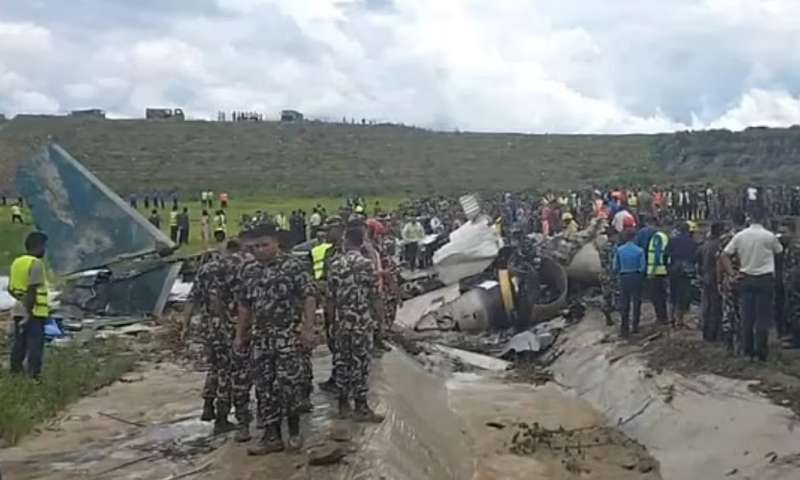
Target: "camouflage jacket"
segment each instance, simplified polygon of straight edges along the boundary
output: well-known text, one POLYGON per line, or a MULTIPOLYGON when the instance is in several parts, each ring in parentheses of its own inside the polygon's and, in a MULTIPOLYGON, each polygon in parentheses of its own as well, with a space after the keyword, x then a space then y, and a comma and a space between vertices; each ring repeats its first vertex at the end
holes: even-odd
POLYGON ((800 291, 800 245, 796 242, 791 242, 785 247, 784 252, 783 280, 785 286, 795 292, 800 291))
POLYGON ((285 338, 295 336, 302 321, 302 309, 305 298, 317 295, 317 290, 312 275, 300 259, 281 253, 269 262, 262 262, 252 259, 245 262, 241 270, 240 302, 250 307, 254 318, 254 332, 261 337, 278 337, 285 338))
POLYGON ((371 327, 372 321, 370 312, 371 302, 377 294, 377 276, 372 262, 356 251, 348 251, 338 257, 331 263, 328 281, 329 292, 337 310, 337 328, 348 330, 365 330, 371 327))
POLYGON ((234 322, 237 314, 237 293, 239 286, 239 277, 240 269, 245 257, 238 254, 215 257, 201 266, 197 273, 189 295, 189 300, 201 306, 205 315, 211 317, 218 317, 215 305, 219 302, 229 321, 234 322))

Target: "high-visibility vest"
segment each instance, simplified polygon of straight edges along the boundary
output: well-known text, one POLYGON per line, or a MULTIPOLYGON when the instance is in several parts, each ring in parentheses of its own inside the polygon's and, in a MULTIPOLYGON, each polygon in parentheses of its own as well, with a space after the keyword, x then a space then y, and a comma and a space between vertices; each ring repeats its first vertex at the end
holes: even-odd
POLYGON ((216 215, 214 218, 215 227, 214 231, 217 232, 225 232, 227 231, 226 220, 224 216, 222 215, 216 215))
POLYGON ((647 259, 647 276, 667 276, 667 268, 664 257, 669 240, 669 238, 664 232, 656 232, 651 239, 648 246, 647 259))
POLYGON ((11 209, 12 215, 17 216, 21 216, 22 212, 20 207, 17 205, 13 205, 11 209))
POLYGON ((323 277, 325 267, 324 262, 326 255, 327 251, 334 245, 330 243, 322 243, 311 250, 314 274, 315 279, 319 280, 323 277))
MULTIPOLYGON (((30 271, 35 262, 41 262, 41 260, 31 255, 23 255, 14 260, 11 267, 8 291, 14 298, 21 301, 28 291, 30 271)), ((34 304, 32 312, 33 316, 39 318, 49 318, 48 291, 47 281, 45 277, 43 284, 37 286, 34 304)))
POLYGON ((178 224, 178 212, 176 211, 171 211, 169 215, 170 226, 177 226, 178 224))

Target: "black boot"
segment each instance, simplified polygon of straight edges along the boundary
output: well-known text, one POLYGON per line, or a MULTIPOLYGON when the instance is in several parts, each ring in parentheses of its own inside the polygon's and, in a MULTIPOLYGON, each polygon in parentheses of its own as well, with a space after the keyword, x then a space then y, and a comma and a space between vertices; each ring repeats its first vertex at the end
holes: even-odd
POLYGON ((282 439, 280 423, 277 422, 267 426, 266 425, 264 435, 257 446, 248 449, 248 455, 260 456, 283 451, 285 447, 282 439))
POLYGON ((217 406, 216 413, 217 415, 215 421, 213 435, 219 435, 227 433, 236 429, 235 425, 229 422, 228 417, 230 409, 229 405, 221 404, 217 406))
POLYGON ((333 378, 331 377, 326 381, 318 384, 320 389, 323 391, 330 393, 338 393, 338 389, 335 383, 333 378))
POLYGON ((392 349, 385 341, 383 337, 377 337, 375 340, 374 344, 374 348, 376 351, 387 352, 391 351, 392 349))
POLYGON ((202 413, 200 417, 201 421, 208 422, 212 421, 216 419, 216 415, 214 405, 214 399, 204 399, 204 404, 202 413))
POLYGON ((338 419, 350 419, 353 413, 349 400, 345 396, 344 398, 340 397, 338 403, 338 419))
POLYGON ((303 440, 300 434, 300 418, 299 414, 290 414, 287 420, 289 436, 288 441, 288 448, 293 451, 299 451, 303 445, 303 440))
POLYGON ((244 443, 250 441, 252 437, 251 437, 249 425, 248 423, 241 423, 236 425, 237 432, 234 438, 235 442, 244 443))
POLYGON ((365 400, 360 402, 356 402, 356 406, 353 415, 353 421, 359 423, 382 423, 385 417, 374 412, 368 405, 365 400))

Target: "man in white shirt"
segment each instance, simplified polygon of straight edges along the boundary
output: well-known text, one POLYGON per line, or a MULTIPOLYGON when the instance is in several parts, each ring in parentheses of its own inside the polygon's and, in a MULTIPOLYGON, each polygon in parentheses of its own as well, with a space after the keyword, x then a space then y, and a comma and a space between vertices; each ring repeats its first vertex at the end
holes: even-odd
POLYGON ((775 255, 783 252, 783 248, 776 236, 762 226, 763 214, 757 211, 750 223, 750 227, 736 234, 726 247, 720 260, 726 273, 726 278, 738 278, 743 326, 742 340, 744 353, 752 358, 756 357, 762 361, 766 361, 768 352, 768 332, 774 316, 775 262, 775 255), (732 255, 737 255, 740 262, 739 272, 734 272, 731 260, 732 255))
POLYGON ((413 271, 416 269, 419 250, 419 243, 425 238, 425 232, 419 218, 411 219, 404 225, 401 235, 405 245, 405 256, 410 269, 413 271))
POLYGON ((317 208, 314 208, 309 220, 310 234, 311 238, 316 238, 317 234, 322 224, 322 217, 317 208))

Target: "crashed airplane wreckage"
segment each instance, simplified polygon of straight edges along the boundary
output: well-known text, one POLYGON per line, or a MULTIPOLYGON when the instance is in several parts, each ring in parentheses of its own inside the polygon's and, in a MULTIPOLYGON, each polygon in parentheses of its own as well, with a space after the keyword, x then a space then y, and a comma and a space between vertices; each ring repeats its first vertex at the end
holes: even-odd
POLYGON ((47 265, 59 277, 60 305, 53 316, 68 319, 77 319, 94 315, 131 316, 160 315, 163 311, 171 289, 182 268, 182 260, 171 256, 177 247, 167 236, 154 226, 57 144, 51 142, 18 168, 16 176, 17 191, 29 205, 36 227, 48 235, 47 265))
POLYGON ((527 237, 519 236, 505 246, 489 217, 479 212, 474 196, 462 197, 462 205, 470 220, 450 235, 449 242, 434 253, 433 262, 438 278, 446 285, 459 284, 459 296, 448 301, 444 296, 437 298, 413 328, 418 331, 453 330, 468 332, 480 332, 485 330, 515 328, 518 332, 561 315, 567 309, 570 286, 577 290, 581 286, 597 284, 601 267, 596 243, 606 241, 602 235, 605 223, 597 219, 587 229, 571 234, 564 233, 550 238, 544 238, 535 234, 527 237))

